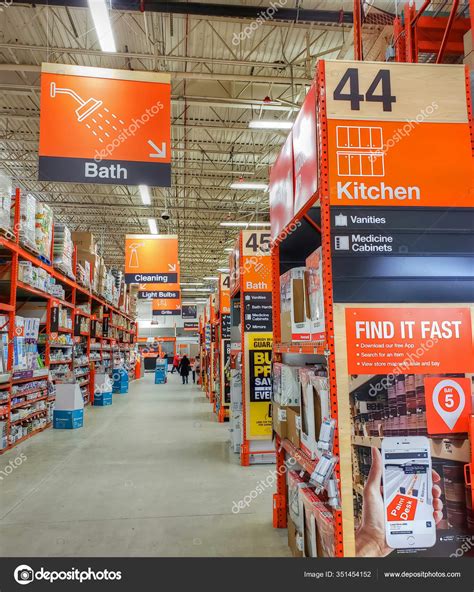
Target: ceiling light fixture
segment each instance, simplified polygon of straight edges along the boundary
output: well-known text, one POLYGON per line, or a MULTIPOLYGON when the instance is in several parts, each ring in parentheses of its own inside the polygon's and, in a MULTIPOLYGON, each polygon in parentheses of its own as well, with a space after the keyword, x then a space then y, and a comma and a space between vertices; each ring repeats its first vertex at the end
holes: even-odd
POLYGON ((229 248, 225 248, 224 251, 230 253, 234 251, 234 248, 232 247, 227 247, 229 248))
POLYGON ((180 285, 183 286, 202 286, 205 284, 202 282, 181 282, 180 285))
POLYGON ((253 120, 249 122, 249 128, 252 129, 282 130, 289 130, 293 127, 293 122, 289 121, 269 120, 253 120))
POLYGON ((145 205, 151 205, 151 199, 149 190, 148 186, 144 185, 139 185, 139 189, 141 197, 142 203, 145 205))
POLYGON ((220 278, 213 276, 207 276, 202 278, 205 280, 208 281, 216 281, 220 278))
POLYGON ((149 218, 148 220, 149 230, 150 228, 150 233, 156 235, 158 234, 158 230, 156 222, 156 220, 152 218, 149 218))
POLYGON ((234 182, 229 185, 230 189, 245 190, 261 190, 266 191, 268 188, 268 184, 260 182, 248 182, 240 181, 238 182, 234 182))
POLYGON ((181 292, 208 292, 212 289, 210 288, 182 288, 181 292))
POLYGON ((88 0, 90 10, 96 31, 99 43, 102 51, 112 53, 116 52, 116 49, 108 8, 105 0, 88 0))
POLYGON ((221 221, 220 226, 227 227, 239 227, 243 228, 252 227, 270 227, 272 223, 268 222, 252 222, 236 221, 234 222, 222 222, 221 221))

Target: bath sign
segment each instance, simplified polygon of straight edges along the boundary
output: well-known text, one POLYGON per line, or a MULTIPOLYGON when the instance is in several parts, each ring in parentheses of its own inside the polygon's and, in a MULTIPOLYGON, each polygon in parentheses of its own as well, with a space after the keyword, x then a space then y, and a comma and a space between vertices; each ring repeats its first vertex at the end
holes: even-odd
POLYGON ((170 103, 170 75, 165 73, 143 72, 44 63, 42 67, 41 84, 39 160, 39 179, 45 181, 57 181, 106 184, 163 186, 171 186, 170 103))

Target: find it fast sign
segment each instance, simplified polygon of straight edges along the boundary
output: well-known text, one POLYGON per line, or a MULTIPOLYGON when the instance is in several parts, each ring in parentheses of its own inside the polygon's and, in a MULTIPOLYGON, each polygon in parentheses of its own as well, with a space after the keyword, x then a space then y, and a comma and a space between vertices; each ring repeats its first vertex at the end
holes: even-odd
POLYGON ((39 180, 108 184, 163 186, 168 188, 171 184, 170 107, 170 75, 165 73, 143 72, 43 63, 41 78, 39 165, 39 180))

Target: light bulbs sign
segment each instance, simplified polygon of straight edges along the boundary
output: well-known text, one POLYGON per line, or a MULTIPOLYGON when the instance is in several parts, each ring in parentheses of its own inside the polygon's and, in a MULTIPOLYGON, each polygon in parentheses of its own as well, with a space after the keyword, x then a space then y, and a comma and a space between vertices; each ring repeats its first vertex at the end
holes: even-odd
POLYGON ((39 164, 39 180, 107 184, 163 186, 168 188, 171 184, 170 104, 170 75, 165 73, 131 71, 44 63, 42 67, 41 81, 39 164))

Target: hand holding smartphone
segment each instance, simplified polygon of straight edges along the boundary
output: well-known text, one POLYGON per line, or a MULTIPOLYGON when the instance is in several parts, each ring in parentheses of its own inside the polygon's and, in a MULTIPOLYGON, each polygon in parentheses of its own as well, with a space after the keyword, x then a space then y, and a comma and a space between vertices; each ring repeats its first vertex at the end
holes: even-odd
POLYGON ((440 508, 434 508, 433 497, 433 479, 430 444, 428 438, 422 436, 406 437, 385 437, 382 442, 383 488, 385 519, 385 533, 388 546, 394 549, 419 548, 430 548, 436 543, 436 528, 434 511, 440 508))

